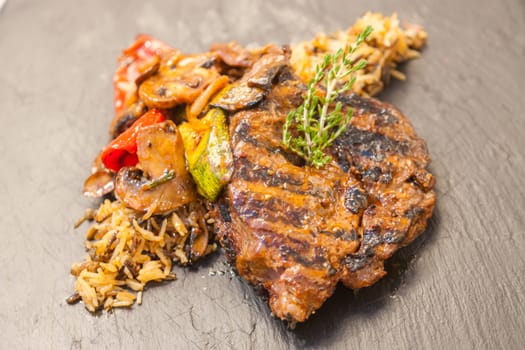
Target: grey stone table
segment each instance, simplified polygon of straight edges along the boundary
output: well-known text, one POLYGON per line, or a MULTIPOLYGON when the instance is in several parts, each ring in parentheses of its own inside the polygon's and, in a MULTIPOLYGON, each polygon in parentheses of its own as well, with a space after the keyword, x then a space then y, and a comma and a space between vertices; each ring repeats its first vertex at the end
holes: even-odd
POLYGON ((134 349, 175 348, 186 349, 265 349, 314 348, 347 349, 373 348, 388 349, 520 349, 525 343, 525 168, 525 4, 524 0, 360 1, 151 1, 51 1, 8 0, 0 15, 0 191, 1 198, 0 261, 0 349, 134 349), (140 32, 152 34, 187 52, 206 51, 211 43, 236 40, 243 44, 286 43, 307 39, 317 32, 346 28, 364 11, 398 12, 401 18, 425 25, 430 41, 421 58, 403 67, 409 81, 392 84, 381 98, 398 106, 412 121, 418 133, 427 140, 434 161, 430 169, 437 176, 438 205, 425 235, 389 263, 389 276, 376 285, 355 294, 341 287, 314 317, 291 332, 272 316, 251 287, 237 278, 209 274, 210 270, 225 270, 224 257, 219 253, 194 269, 176 269, 179 280, 148 289, 142 306, 97 316, 90 315, 80 304, 71 307, 64 302, 73 289, 73 278, 69 276, 69 265, 83 257, 83 231, 71 228, 84 209, 96 204, 79 194, 84 177, 88 174, 91 160, 108 139, 107 127, 113 113, 111 80, 117 54, 140 32))

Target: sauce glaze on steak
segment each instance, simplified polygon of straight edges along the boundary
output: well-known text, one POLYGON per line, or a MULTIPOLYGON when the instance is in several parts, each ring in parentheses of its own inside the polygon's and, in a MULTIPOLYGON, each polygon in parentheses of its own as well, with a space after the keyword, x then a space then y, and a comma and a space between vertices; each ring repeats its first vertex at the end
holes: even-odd
POLYGON ((345 109, 353 108, 354 115, 348 128, 334 143, 329 151, 334 161, 321 169, 305 166, 302 160, 282 147, 281 143, 283 123, 289 111, 301 104, 305 86, 295 80, 286 61, 268 89, 266 98, 254 108, 238 111, 230 115, 231 144, 234 157, 234 170, 233 177, 215 211, 216 232, 230 260, 242 277, 268 291, 270 308, 275 316, 293 322, 303 322, 329 298, 340 281, 348 288, 357 289, 372 285, 385 275, 383 264, 395 251, 413 241, 425 228, 435 203, 434 178, 426 169, 430 161, 425 142, 416 135, 407 118, 393 106, 372 98, 363 98, 353 94, 338 97, 345 109))

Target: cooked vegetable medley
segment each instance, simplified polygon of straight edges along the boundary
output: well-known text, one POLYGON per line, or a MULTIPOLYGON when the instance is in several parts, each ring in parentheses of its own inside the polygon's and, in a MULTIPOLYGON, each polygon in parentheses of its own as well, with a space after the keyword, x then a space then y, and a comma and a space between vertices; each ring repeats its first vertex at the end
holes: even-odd
MULTIPOLYGON (((93 163, 92 174, 86 179, 83 193, 88 196, 106 199, 97 211, 88 213, 83 219, 96 221, 86 234, 87 259, 83 263, 73 264, 72 274, 76 276, 75 294, 67 300, 72 303, 81 299, 89 311, 132 305, 149 281, 160 281, 176 277, 171 271, 173 262, 183 265, 191 263, 216 249, 211 226, 213 222, 207 214, 210 203, 216 200, 230 180, 233 170, 228 117, 230 113, 255 107, 264 101, 278 72, 284 64, 282 51, 271 45, 249 50, 235 43, 213 45, 209 52, 187 55, 150 36, 140 35, 133 44, 122 52, 114 78, 114 117, 110 124, 110 140, 93 163)), ((352 90, 361 95, 373 95, 378 93, 391 76, 401 79, 405 77, 395 68, 398 63, 417 56, 417 51, 424 43, 427 34, 420 28, 411 26, 402 28, 396 16, 389 17, 368 13, 346 31, 328 35, 320 35, 311 41, 285 48, 294 73, 305 83, 311 79, 324 55, 349 46, 363 29, 370 25, 374 31, 352 55, 351 60, 366 59, 367 64, 359 70, 352 90)))

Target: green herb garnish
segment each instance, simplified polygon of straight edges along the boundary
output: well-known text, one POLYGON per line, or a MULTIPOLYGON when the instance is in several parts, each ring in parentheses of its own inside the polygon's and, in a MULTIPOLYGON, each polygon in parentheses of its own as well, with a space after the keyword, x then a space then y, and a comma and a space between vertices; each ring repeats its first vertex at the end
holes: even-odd
POLYGON ((334 54, 326 54, 322 63, 316 66, 316 74, 308 83, 307 93, 301 106, 288 114, 283 129, 283 136, 282 143, 287 147, 301 156, 310 164, 319 168, 331 161, 331 157, 323 152, 346 128, 352 116, 353 110, 349 109, 346 115, 341 111, 343 103, 337 102, 333 110, 329 111, 330 105, 334 103, 338 95, 350 90, 356 78, 352 76, 341 86, 342 80, 351 74, 366 67, 368 61, 362 60, 355 64, 350 57, 372 32, 372 26, 367 26, 365 30, 358 35, 354 43, 344 49, 340 49, 334 54), (322 96, 317 95, 317 85, 324 79, 325 90, 322 96), (292 137, 291 130, 292 125, 296 128, 298 135, 292 137))
POLYGON ((141 187, 144 191, 150 190, 174 178, 174 174, 175 174, 173 170, 169 171, 167 171, 162 175, 156 179, 154 179, 148 182, 143 184, 141 187))

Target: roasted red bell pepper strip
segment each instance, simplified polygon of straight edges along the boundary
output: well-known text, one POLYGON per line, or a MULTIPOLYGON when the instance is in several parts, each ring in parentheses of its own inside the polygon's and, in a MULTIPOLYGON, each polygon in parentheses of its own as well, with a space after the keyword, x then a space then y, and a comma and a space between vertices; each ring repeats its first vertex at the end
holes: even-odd
POLYGON ((161 41, 153 38, 147 35, 139 35, 131 46, 124 50, 122 54, 118 59, 119 65, 113 77, 114 93, 114 99, 115 115, 118 117, 133 103, 137 100, 137 87, 135 83, 136 79, 141 75, 141 67, 146 64, 157 56, 161 56, 169 52, 176 51, 161 41))
POLYGON ((131 127, 125 131, 112 141, 110 143, 101 153, 101 158, 103 163, 107 169, 117 172, 123 167, 128 166, 133 166, 138 163, 137 152, 137 134, 141 128, 161 122, 165 120, 165 117, 162 111, 157 109, 152 109, 147 112, 131 125, 131 127))

